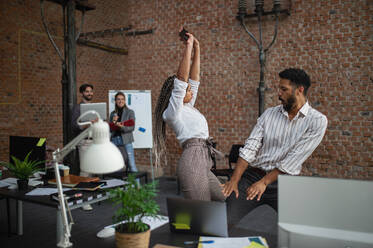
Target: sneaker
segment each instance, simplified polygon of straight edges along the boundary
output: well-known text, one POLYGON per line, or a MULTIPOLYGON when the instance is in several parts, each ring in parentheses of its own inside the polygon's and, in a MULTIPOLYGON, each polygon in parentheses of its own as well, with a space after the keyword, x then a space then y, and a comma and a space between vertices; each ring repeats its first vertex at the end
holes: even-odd
POLYGON ((84 205, 83 204, 82 209, 86 211, 90 211, 93 210, 92 206, 89 204, 85 204, 87 205, 84 205))

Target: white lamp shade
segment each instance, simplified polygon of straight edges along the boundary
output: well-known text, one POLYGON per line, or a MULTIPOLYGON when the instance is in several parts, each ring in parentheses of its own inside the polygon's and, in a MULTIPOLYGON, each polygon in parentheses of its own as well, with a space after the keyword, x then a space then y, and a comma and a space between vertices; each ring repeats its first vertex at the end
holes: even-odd
POLYGON ((119 170, 124 167, 124 162, 123 157, 120 151, 114 144, 110 142, 110 134, 109 127, 107 123, 100 120, 98 122, 92 125, 92 132, 93 144, 89 146, 83 154, 82 159, 80 166, 82 171, 94 174, 105 174, 114 172, 119 170))

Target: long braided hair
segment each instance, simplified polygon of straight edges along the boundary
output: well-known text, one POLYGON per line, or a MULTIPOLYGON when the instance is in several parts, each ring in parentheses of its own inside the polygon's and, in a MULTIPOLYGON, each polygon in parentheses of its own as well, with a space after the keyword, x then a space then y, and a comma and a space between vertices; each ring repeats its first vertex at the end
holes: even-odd
POLYGON ((168 78, 164 83, 160 92, 156 106, 154 115, 155 121, 154 145, 155 163, 156 167, 160 165, 162 159, 164 162, 167 166, 167 162, 165 154, 166 148, 166 124, 162 116, 164 112, 168 106, 171 95, 174 85, 174 80, 176 77, 175 75, 168 78))

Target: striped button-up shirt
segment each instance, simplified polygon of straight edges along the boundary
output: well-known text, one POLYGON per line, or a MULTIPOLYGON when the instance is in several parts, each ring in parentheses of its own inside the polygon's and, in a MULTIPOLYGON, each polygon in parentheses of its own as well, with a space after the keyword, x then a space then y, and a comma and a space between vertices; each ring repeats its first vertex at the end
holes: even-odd
POLYGON ((326 116, 314 109, 306 102, 298 112, 296 116, 290 121, 288 114, 284 109, 282 105, 267 109, 258 119, 257 123, 254 128, 249 137, 245 142, 245 146, 240 149, 240 157, 247 161, 250 166, 259 168, 268 172, 276 168, 285 173, 293 175, 297 175, 301 172, 302 164, 312 153, 320 143, 325 133, 327 126, 327 120, 326 116))

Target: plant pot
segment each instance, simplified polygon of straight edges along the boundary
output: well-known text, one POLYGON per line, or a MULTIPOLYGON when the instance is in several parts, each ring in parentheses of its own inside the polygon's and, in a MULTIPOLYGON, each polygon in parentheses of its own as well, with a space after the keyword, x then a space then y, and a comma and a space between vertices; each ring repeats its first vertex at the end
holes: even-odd
POLYGON ((147 231, 142 232, 138 233, 134 233, 120 232, 116 231, 115 233, 116 245, 117 248, 147 248, 149 247, 150 235, 150 227, 151 226, 147 225, 149 227, 147 231))
POLYGON ((28 179, 19 179, 17 180, 18 190, 27 190, 28 188, 28 179))

